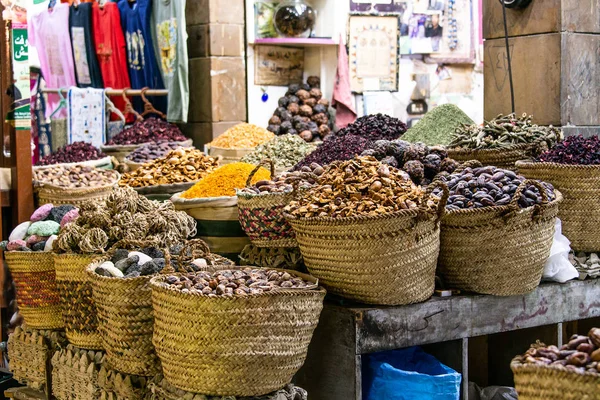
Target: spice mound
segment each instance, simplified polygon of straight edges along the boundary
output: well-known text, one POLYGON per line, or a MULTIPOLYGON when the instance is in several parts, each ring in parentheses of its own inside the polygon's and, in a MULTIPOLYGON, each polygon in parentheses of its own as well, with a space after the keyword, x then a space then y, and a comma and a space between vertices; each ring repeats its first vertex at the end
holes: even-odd
MULTIPOLYGON (((202 179, 189 189, 181 194, 182 198, 186 199, 229 196, 235 196, 235 190, 246 187, 246 181, 255 166, 247 163, 232 163, 220 167, 202 179)), ((251 183, 255 183, 262 180, 266 180, 270 179, 270 172, 261 167, 254 176, 251 183)))
POLYGON ((600 165, 600 138, 596 135, 586 138, 581 135, 568 137, 558 143, 549 150, 543 153, 538 157, 537 161, 544 162, 549 162, 574 165, 600 165))
MULTIPOLYGON (((505 206, 510 203, 520 184, 525 181, 524 177, 509 170, 500 169, 492 166, 473 168, 467 167, 462 172, 440 177, 440 180, 448 186, 450 194, 447 204, 446 209, 451 210, 481 208, 495 206, 505 206)), ((542 202, 542 197, 537 186, 529 184, 521 194, 518 203, 521 208, 529 207, 542 202)), ((541 182, 545 189, 549 201, 555 200, 554 188, 550 183, 541 182)))
POLYGON ((361 154, 372 142, 360 136, 354 135, 339 136, 330 134, 316 150, 309 154, 294 167, 294 170, 298 170, 305 166, 309 166, 314 163, 324 166, 338 160, 343 161, 351 159, 361 154))
POLYGON ((559 128, 539 126, 532 123, 532 117, 525 114, 518 118, 513 113, 506 116, 500 115, 489 122, 485 122, 483 126, 473 125, 461 125, 452 136, 452 141, 447 145, 451 148, 482 149, 499 149, 521 144, 538 144, 543 150, 549 148, 562 138, 562 132, 559 128))
POLYGON ((406 171, 414 182, 419 185, 429 185, 436 175, 442 172, 452 173, 460 164, 454 160, 449 158, 445 148, 439 146, 429 147, 421 143, 412 144, 403 140, 392 140, 394 141, 380 140, 376 141, 366 150, 360 155, 365 156, 372 156, 383 163, 406 171))
POLYGON ((55 152, 39 160, 36 164, 36 166, 41 166, 62 163, 71 163, 82 162, 101 159, 108 156, 89 143, 79 141, 81 142, 75 142, 60 148, 55 152))
POLYGON ((554 345, 545 346, 542 342, 532 346, 524 355, 519 357, 519 361, 525 364, 529 364, 562 368, 570 371, 582 373, 586 372, 596 374, 600 373, 600 328, 593 328, 589 331, 588 336, 576 335, 571 336, 569 342, 560 348, 554 345))
POLYGON ((153 247, 142 248, 138 251, 130 251, 123 249, 116 249, 111 259, 104 262, 95 268, 95 272, 99 275, 108 277, 131 278, 153 275, 158 273, 164 269, 165 265, 165 256, 163 252, 157 248, 153 247))
POLYGON ((33 176, 34 182, 41 184, 48 184, 69 189, 97 187, 109 186, 115 184, 118 179, 118 173, 114 170, 107 170, 86 166, 76 165, 67 167, 59 165, 33 170, 33 176))
POLYGON ((403 140, 414 143, 421 142, 431 146, 440 145, 448 145, 455 130, 463 125, 473 125, 474 123, 460 108, 452 104, 445 104, 437 107, 425 114, 423 118, 407 131, 402 137, 403 140))
POLYGON ((285 208, 286 212, 296 217, 308 218, 313 217, 333 217, 374 216, 397 211, 422 208, 432 209, 435 205, 435 201, 426 199, 424 191, 413 183, 405 172, 389 166, 378 161, 373 157, 357 157, 352 160, 334 163, 326 167, 324 172, 319 178, 319 184, 302 193, 302 197, 298 200, 294 200, 285 208))
POLYGON ((218 167, 218 161, 215 159, 194 148, 180 148, 170 151, 167 155, 144 165, 134 171, 124 174, 119 182, 119 186, 143 187, 167 184, 172 184, 192 182, 198 181, 218 167))
POLYGON ((271 180, 263 180, 257 181, 254 185, 241 189, 238 193, 249 195, 256 195, 274 193, 288 193, 293 190, 294 184, 298 189, 303 190, 316 184, 318 177, 323 174, 324 170, 322 167, 315 163, 310 166, 304 166, 300 171, 284 172, 271 180))
POLYGON ((154 241, 162 246, 170 246, 179 243, 187 238, 196 234, 196 221, 184 212, 175 211, 172 203, 152 201, 140 195, 131 188, 115 188, 105 202, 87 201, 80 205, 79 212, 79 217, 62 228, 54 245, 54 250, 60 252, 87 253, 103 253, 120 240, 143 240, 154 241))
POLYGON ((163 157, 168 154, 172 150, 174 150, 180 147, 184 147, 181 143, 177 142, 159 142, 161 143, 151 142, 143 145, 139 147, 127 156, 125 160, 129 162, 140 163, 144 163, 163 157))
POLYGON ((261 127, 252 124, 242 123, 234 126, 223 133, 210 143, 211 147, 225 148, 230 149, 240 149, 253 148, 259 145, 267 142, 273 138, 274 134, 261 127))
POLYGON ((389 140, 397 139, 406 132, 407 128, 406 124, 399 119, 382 114, 376 114, 372 115, 369 115, 358 118, 355 122, 340 130, 335 134, 339 136, 352 135, 357 135, 372 140, 386 139, 389 140))
POLYGON ((138 121, 113 137, 106 145, 132 145, 153 142, 176 141, 184 141, 188 139, 181 133, 179 128, 175 125, 154 117, 150 117, 142 121, 138 121))
POLYGON ((244 268, 240 270, 223 270, 211 273, 207 272, 188 273, 182 276, 170 275, 165 278, 161 284, 162 286, 180 290, 185 293, 191 293, 205 295, 209 297, 232 297, 237 296, 242 297, 285 289, 297 289, 314 287, 313 283, 286 272, 274 270, 251 268, 244 268))
POLYGON ((253 151, 242 158, 242 162, 258 165, 262 160, 267 158, 272 160, 276 169, 287 169, 292 167, 305 157, 316 149, 316 144, 307 143, 297 135, 286 135, 278 136, 266 143, 260 145, 253 151))

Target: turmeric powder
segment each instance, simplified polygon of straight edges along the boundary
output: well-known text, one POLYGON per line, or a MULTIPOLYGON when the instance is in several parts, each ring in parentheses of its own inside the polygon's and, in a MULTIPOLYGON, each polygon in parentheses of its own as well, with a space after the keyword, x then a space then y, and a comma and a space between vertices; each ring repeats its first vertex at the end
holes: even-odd
MULTIPOLYGON (((192 187, 181 194, 182 198, 187 199, 226 196, 235 196, 235 189, 240 189, 245 187, 246 181, 255 166, 250 164, 238 162, 221 166, 203 178, 192 187)), ((270 179, 270 172, 261 167, 254 176, 251 182, 256 183, 257 181, 270 179)))

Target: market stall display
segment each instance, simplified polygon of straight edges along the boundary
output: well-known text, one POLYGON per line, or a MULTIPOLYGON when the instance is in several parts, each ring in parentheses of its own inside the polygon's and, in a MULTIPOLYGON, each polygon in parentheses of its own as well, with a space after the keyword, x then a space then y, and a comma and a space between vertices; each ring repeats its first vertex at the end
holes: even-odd
POLYGON ((125 157, 124 161, 126 165, 128 165, 130 171, 134 171, 144 164, 162 157, 166 156, 171 150, 175 150, 179 147, 189 147, 186 142, 150 142, 142 145, 125 157))
POLYGON ((217 271, 213 273, 204 272, 159 276, 151 279, 153 308, 155 321, 153 342, 162 364, 164 374, 169 383, 179 389, 209 395, 255 396, 270 393, 288 384, 305 359, 308 346, 322 308, 325 291, 318 287, 314 278, 297 273, 251 268, 241 268, 217 271))
POLYGON ((243 162, 258 165, 263 159, 269 159, 274 163, 275 171, 281 172, 291 168, 309 154, 316 149, 316 145, 312 143, 308 143, 295 135, 286 134, 286 135, 277 136, 269 141, 256 147, 254 151, 244 156, 240 161, 243 162))
POLYGON ((453 135, 456 129, 464 125, 470 126, 475 124, 462 110, 453 104, 443 104, 426 113, 415 125, 408 129, 401 139, 413 143, 421 142, 429 146, 444 145, 450 144, 453 135))
POLYGON ((298 135, 307 142, 318 142, 326 138, 332 131, 332 123, 328 108, 329 104, 328 100, 323 98, 320 88, 320 78, 313 76, 307 79, 307 83, 290 85, 285 95, 278 100, 278 107, 269 121, 269 125, 267 129, 277 135, 283 135, 287 134, 298 135))
POLYGON ((348 161, 334 163, 326 167, 317 185, 304 192, 286 207, 286 217, 292 225, 307 268, 331 293, 370 304, 394 305, 414 303, 426 300, 433 294, 436 264, 439 248, 439 220, 443 214, 447 196, 447 189, 441 199, 415 185, 404 172, 381 163, 372 157, 357 157, 348 161))
POLYGON ((75 142, 60 148, 49 155, 39 160, 36 164, 36 166, 43 166, 57 164, 64 164, 83 163, 93 161, 90 166, 99 167, 103 167, 110 166, 111 162, 109 157, 91 144, 84 142, 75 142))
POLYGON ((463 169, 448 176, 442 176, 439 181, 448 186, 450 193, 445 214, 441 221, 441 240, 438 264, 438 272, 449 287, 478 293, 507 296, 530 292, 538 286, 542 276, 545 261, 549 256, 554 234, 555 222, 562 196, 559 192, 554 192, 552 186, 538 181, 527 180, 511 171, 488 166, 484 167, 475 161, 472 167, 467 164, 463 169))
POLYGON ((564 195, 564 200, 560 207, 558 216, 561 220, 563 225, 563 232, 571 242, 571 247, 577 251, 595 252, 600 250, 600 159, 598 155, 600 150, 600 140, 596 135, 586 139, 582 136, 573 136, 566 138, 542 154, 535 160, 524 160, 517 162, 516 166, 521 174, 528 178, 544 180, 553 184, 564 195))
POLYGON ((259 145, 267 142, 275 137, 272 133, 261 127, 252 124, 244 123, 240 123, 227 130, 206 146, 210 155, 215 157, 220 156, 222 159, 222 164, 227 164, 237 162, 243 157, 253 151, 259 145))
POLYGON ((539 341, 530 348, 525 354, 515 357, 511 363, 511 368, 514 374, 515 386, 520 398, 525 399, 538 400, 591 399, 597 397, 598 386, 600 382, 600 328, 592 328, 587 336, 573 335, 567 343, 559 348, 553 345, 547 346, 539 341))
POLYGON ((514 113, 506 116, 500 115, 490 121, 486 121, 483 126, 473 125, 461 125, 455 132, 447 148, 450 157, 461 162, 468 161, 474 159, 479 161, 485 165, 490 165, 502 168, 514 169, 516 161, 535 156, 553 145, 562 138, 562 131, 552 126, 544 127, 533 124, 532 117, 525 114, 518 118, 514 113))
POLYGON ((100 390, 98 383, 98 375, 105 358, 105 354, 101 351, 87 350, 79 348, 70 344, 54 353, 51 360, 52 368, 52 393, 59 400, 87 400, 96 398, 100 390))

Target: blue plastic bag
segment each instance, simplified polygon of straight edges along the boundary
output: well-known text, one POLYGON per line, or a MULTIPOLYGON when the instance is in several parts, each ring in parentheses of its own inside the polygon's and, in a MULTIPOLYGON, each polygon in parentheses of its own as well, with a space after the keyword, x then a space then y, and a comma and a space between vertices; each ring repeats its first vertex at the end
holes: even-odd
POLYGON ((418 346, 405 349, 389 351, 363 356, 363 399, 368 400, 459 400, 460 394, 461 374, 444 365, 434 357, 426 353, 418 346))

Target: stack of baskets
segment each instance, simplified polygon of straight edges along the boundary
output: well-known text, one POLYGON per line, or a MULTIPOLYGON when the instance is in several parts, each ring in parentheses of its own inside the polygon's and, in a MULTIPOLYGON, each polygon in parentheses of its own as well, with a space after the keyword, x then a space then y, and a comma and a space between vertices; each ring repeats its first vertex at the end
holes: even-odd
POLYGON ((52 393, 59 400, 82 399, 97 399, 100 392, 98 381, 98 375, 104 359, 104 352, 80 349, 71 344, 54 353, 51 360, 52 366, 52 393))
POLYGON ((526 159, 537 153, 540 146, 538 143, 524 143, 503 148, 493 149, 477 149, 447 148, 448 157, 460 162, 465 162, 473 160, 478 160, 483 166, 493 166, 505 169, 515 170, 515 163, 520 160, 526 159))

